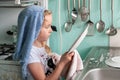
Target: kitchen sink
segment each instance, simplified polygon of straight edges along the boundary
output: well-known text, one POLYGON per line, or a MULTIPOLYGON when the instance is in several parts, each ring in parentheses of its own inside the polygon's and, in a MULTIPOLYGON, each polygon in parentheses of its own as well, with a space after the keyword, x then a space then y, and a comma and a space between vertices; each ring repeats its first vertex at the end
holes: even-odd
POLYGON ((116 69, 112 68, 114 69, 110 69, 102 68, 104 69, 100 68, 95 68, 97 69, 92 69, 90 70, 84 75, 82 80, 120 80, 120 69, 116 69))
MULTIPOLYGON (((115 66, 106 64, 106 60, 107 61, 111 58, 116 56, 120 56, 120 47, 93 47, 86 57, 84 61, 84 69, 79 73, 77 75, 74 80, 120 80, 120 67, 116 67, 115 63, 114 65, 115 66)), ((117 65, 119 64, 118 62, 117 65)))

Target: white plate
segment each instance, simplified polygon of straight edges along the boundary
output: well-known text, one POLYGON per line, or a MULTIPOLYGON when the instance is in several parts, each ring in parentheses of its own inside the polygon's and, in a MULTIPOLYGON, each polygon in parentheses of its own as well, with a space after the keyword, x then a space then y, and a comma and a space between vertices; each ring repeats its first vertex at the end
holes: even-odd
POLYGON ((120 64, 120 56, 116 56, 110 59, 112 60, 112 61, 120 64))
POLYGON ((109 59, 105 61, 106 64, 112 67, 120 68, 120 62, 116 61, 116 57, 115 59, 113 58, 114 59, 109 59))

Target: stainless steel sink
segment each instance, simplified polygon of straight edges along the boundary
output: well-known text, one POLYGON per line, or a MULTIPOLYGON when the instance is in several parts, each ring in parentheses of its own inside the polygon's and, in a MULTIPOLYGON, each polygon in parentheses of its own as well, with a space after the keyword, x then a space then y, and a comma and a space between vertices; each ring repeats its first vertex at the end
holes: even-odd
POLYGON ((97 69, 92 69, 90 70, 84 75, 82 80, 120 80, 120 69, 110 69, 102 68, 104 69, 100 68, 95 68, 97 69))

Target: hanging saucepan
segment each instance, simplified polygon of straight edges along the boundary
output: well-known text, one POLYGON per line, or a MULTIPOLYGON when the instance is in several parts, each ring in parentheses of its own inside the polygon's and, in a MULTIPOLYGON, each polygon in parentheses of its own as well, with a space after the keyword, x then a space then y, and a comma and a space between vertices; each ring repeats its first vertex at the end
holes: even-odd
POLYGON ((113 0, 111 0, 111 17, 112 15, 111 20, 112 22, 111 27, 106 30, 106 34, 110 36, 113 36, 117 34, 117 30, 114 28, 113 21, 113 0))

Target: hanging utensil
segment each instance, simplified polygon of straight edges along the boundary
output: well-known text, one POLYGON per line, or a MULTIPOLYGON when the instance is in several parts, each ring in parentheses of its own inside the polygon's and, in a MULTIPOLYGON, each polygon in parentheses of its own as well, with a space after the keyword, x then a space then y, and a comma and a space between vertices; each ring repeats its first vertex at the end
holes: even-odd
POLYGON ((102 4, 101 0, 100 1, 100 21, 98 23, 97 21, 96 28, 98 32, 103 32, 105 27, 105 24, 102 20, 102 4))
POLYGON ((73 9, 71 14, 72 16, 72 23, 74 24, 77 18, 78 14, 78 13, 75 7, 75 0, 73 0, 73 9))
POLYGON ((110 36, 113 36, 117 34, 117 30, 114 28, 113 21, 113 0, 111 0, 111 20, 112 22, 111 27, 106 30, 106 34, 110 36))
POLYGON ((68 0, 67 8, 68 12, 68 20, 65 24, 65 31, 68 32, 70 31, 72 27, 72 23, 70 19, 70 0, 68 0))
POLYGON ((93 28, 94 24, 91 20, 90 17, 90 11, 91 5, 89 4, 91 4, 90 0, 88 2, 89 14, 89 20, 87 22, 87 26, 89 26, 88 31, 88 35, 93 35, 94 30, 94 26, 93 28))
POLYGON ((86 7, 85 4, 85 0, 83 0, 83 5, 81 9, 81 19, 82 21, 86 21, 88 19, 89 11, 86 7))
POLYGON ((80 0, 78 0, 78 14, 81 15, 80 9, 81 11, 80 4, 80 0))

